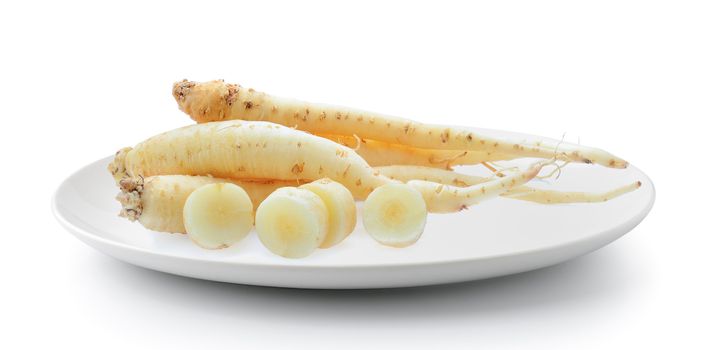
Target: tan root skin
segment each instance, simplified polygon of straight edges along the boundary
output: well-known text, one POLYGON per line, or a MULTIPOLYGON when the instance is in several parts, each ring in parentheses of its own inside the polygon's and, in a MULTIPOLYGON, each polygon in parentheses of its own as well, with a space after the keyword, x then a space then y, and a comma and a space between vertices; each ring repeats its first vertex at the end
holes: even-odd
POLYGON ((506 153, 520 157, 532 157, 550 159, 556 157, 563 160, 587 163, 594 163, 613 168, 624 168, 628 166, 628 162, 600 149, 564 143, 557 145, 541 141, 528 143, 507 141, 486 136, 464 128, 439 125, 422 124, 411 120, 355 109, 310 103, 277 97, 219 80, 201 83, 184 80, 174 84, 173 95, 181 109, 199 123, 235 119, 268 121, 318 134, 355 135, 362 138, 426 149, 439 149, 481 151, 506 153))
POLYGON ((243 188, 249 196, 255 209, 269 195, 277 188, 294 185, 296 182, 280 181, 244 181, 216 178, 205 176, 164 175, 160 176, 147 177, 143 182, 141 178, 124 179, 121 186, 122 191, 117 198, 123 207, 120 215, 131 220, 137 220, 145 227, 155 231, 175 233, 186 233, 183 218, 183 208, 188 197, 193 191, 202 186, 215 183, 233 183, 243 188))

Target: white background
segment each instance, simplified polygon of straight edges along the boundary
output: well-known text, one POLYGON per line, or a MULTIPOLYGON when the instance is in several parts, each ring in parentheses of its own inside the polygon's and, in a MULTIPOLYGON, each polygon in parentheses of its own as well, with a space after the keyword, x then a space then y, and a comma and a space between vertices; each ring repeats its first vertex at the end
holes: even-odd
POLYGON ((457 5, 441 1, 417 5, 359 1, 352 4, 218 3, 192 1, 158 5, 142 2, 92 3, 61 2, 0 4, 0 82, 2 213, 0 348, 54 347, 128 349, 170 347, 176 349, 221 348, 354 348, 407 345, 411 348, 575 348, 707 348, 710 306, 708 204, 707 120, 710 116, 710 10, 704 1, 494 1, 457 5), (359 291, 306 291, 229 285, 181 278, 130 266, 98 253, 63 231, 50 214, 49 197, 62 179, 80 167, 156 133, 189 123, 187 117, 178 111, 170 93, 172 81, 184 78, 203 80, 221 78, 278 95, 359 107, 422 120, 512 130, 572 140, 614 151, 648 173, 655 182, 658 200, 649 217, 627 236, 593 254, 553 267, 524 274, 471 283, 414 289, 359 291))

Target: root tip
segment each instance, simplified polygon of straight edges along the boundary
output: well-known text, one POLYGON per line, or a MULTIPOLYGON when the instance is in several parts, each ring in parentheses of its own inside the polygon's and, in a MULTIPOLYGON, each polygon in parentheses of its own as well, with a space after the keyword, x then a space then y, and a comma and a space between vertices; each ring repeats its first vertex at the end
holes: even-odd
POLYGON ((143 207, 142 206, 142 195, 144 183, 144 180, 141 176, 136 178, 125 178, 120 181, 119 184, 121 191, 116 198, 121 204, 122 208, 119 214, 120 217, 124 217, 131 221, 136 221, 141 216, 143 207))
POLYGON ((629 162, 624 160, 615 159, 611 159, 608 163, 608 167, 612 168, 623 169, 624 169, 628 168, 629 164, 629 162))

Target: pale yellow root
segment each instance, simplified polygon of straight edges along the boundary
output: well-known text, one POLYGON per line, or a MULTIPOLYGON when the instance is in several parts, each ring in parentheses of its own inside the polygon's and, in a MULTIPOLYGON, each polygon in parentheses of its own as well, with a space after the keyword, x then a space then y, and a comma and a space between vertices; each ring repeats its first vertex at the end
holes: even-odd
POLYGON ((203 185, 226 182, 235 184, 243 188, 249 196, 255 209, 270 194, 279 187, 293 186, 296 182, 282 181, 244 181, 216 178, 205 176, 164 175, 148 177, 144 179, 140 177, 123 179, 120 183, 121 191, 116 198, 122 205, 122 209, 119 215, 132 221, 137 220, 146 228, 157 231, 176 233, 186 233, 183 218, 183 207, 189 195, 195 190, 203 185))
MULTIPOLYGON (((401 183, 379 174, 351 149, 321 137, 268 122, 252 122, 233 120, 192 125, 167 132, 153 137, 139 144, 134 148, 125 148, 119 151, 108 168, 118 183, 124 179, 160 175, 210 175, 215 177, 241 179, 269 179, 298 181, 327 177, 342 184, 357 198, 364 198, 376 188, 384 184, 401 183)), ((473 197, 463 189, 452 189, 452 194, 433 197, 433 208, 461 208, 469 205, 473 197), (446 203, 434 203, 439 200, 446 203)), ((421 185, 422 195, 426 196, 429 189, 421 185)), ((449 189, 442 189, 445 194, 449 189)))
POLYGON ((544 141, 517 142, 486 136, 465 128, 440 125, 424 124, 405 119, 349 108, 310 103, 277 97, 233 84, 228 84, 222 81, 214 81, 198 83, 185 80, 174 84, 173 95, 181 109, 199 123, 205 122, 234 119, 268 121, 318 134, 355 135, 362 138, 426 149, 466 150, 505 153, 519 157, 554 158, 573 162, 594 163, 613 168, 624 168, 628 166, 628 162, 600 149, 565 143, 554 145, 544 141))
MULTIPOLYGON (((278 188, 297 185, 296 181, 260 180, 235 180, 209 177, 205 176, 164 175, 148 177, 143 181, 140 177, 131 179, 127 178, 120 182, 121 192, 117 197, 123 206, 120 215, 131 220, 137 220, 145 227, 152 230, 164 232, 185 233, 182 212, 185 201, 191 192, 206 184, 229 182, 240 186, 247 192, 255 209, 268 196, 278 188)), ((506 198, 529 201, 544 204, 595 202, 601 202, 612 199, 634 190, 640 186, 641 182, 635 182, 604 193, 566 192, 536 189, 526 186, 512 189, 500 195, 506 198)), ((387 166, 375 168, 383 175, 399 181, 421 180, 459 187, 467 187, 490 182, 490 178, 472 176, 444 170, 413 166, 387 166)))
POLYGON ((585 203, 590 203, 605 202, 638 189, 643 184, 639 181, 634 182, 626 185, 624 185, 609 191, 601 193, 577 192, 570 192, 547 190, 538 189, 530 187, 524 187, 513 189, 501 195, 506 198, 517 199, 543 204, 585 203))
POLYGON ((419 180, 432 182, 459 187, 466 187, 479 184, 493 180, 495 178, 489 178, 463 174, 453 171, 421 166, 394 165, 392 166, 379 166, 375 168, 379 173, 391 179, 401 181, 406 183, 411 180, 419 180))
POLYGON ((510 160, 518 157, 497 152, 475 151, 443 150, 434 150, 417 148, 373 140, 360 139, 354 136, 328 135, 317 135, 329 139, 353 149, 372 166, 406 165, 423 166, 445 169, 451 169, 452 166, 463 165, 473 165, 488 161, 510 160))
POLYGON ((482 201, 499 195, 524 184, 537 176, 542 168, 545 164, 541 163, 535 163, 526 170, 515 172, 503 177, 496 178, 486 182, 466 187, 461 187, 428 181, 418 180, 408 180, 407 185, 411 186, 418 190, 422 195, 426 203, 428 212, 436 213, 455 212, 465 209, 482 201))
MULTIPOLYGON (((605 192, 598 193, 582 192, 571 192, 539 189, 527 186, 521 186, 500 194, 501 197, 533 202, 543 204, 586 203, 604 202, 633 191, 641 186, 641 181, 636 181, 605 192)), ((420 180, 460 187, 467 187, 488 182, 493 179, 463 174, 452 171, 418 166, 385 166, 376 168, 381 174, 393 179, 405 182, 412 180, 420 180)))
POLYGON ((301 131, 271 123, 233 120, 192 125, 166 132, 151 138, 131 148, 121 149, 109 167, 116 180, 128 177, 163 175, 209 175, 221 178, 245 179, 310 180, 327 177, 344 185, 357 197, 364 197, 377 187, 393 181, 378 174, 353 150, 329 140, 301 131))

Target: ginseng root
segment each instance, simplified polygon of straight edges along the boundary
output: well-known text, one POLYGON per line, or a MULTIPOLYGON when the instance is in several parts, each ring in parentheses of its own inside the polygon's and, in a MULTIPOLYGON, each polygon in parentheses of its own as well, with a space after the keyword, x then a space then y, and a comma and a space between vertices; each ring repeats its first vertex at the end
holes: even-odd
POLYGON ((327 177, 344 185, 355 195, 364 197, 377 187, 393 181, 377 174, 359 155, 349 148, 328 140, 304 132, 268 122, 251 122, 234 120, 193 125, 166 132, 148 139, 132 148, 120 150, 109 168, 117 180, 127 177, 163 175, 209 175, 220 178, 289 180, 293 181, 310 180, 327 177))
POLYGON ((253 209, 257 207, 263 200, 275 190, 282 187, 295 185, 295 182, 281 181, 242 181, 216 178, 205 176, 166 175, 144 178, 140 177, 126 178, 119 182, 121 190, 117 198, 122 205, 120 216, 125 217, 132 221, 137 220, 145 227, 155 231, 175 233, 186 233, 183 217, 183 209, 189 195, 195 190, 205 185, 219 183, 232 183, 239 186, 245 190, 252 202, 253 209))
MULTIPOLYGON (((633 191, 641 186, 641 181, 636 181, 605 192, 596 193, 547 190, 526 186, 519 186, 499 195, 502 197, 533 202, 543 204, 586 203, 604 202, 633 191)), ((481 184, 492 180, 489 178, 481 177, 457 173, 457 172, 418 166, 385 166, 376 168, 381 174, 396 180, 406 182, 412 180, 420 180, 460 187, 466 187, 481 184)))
POLYGON ((407 181, 407 185, 412 186, 421 193, 427 205, 427 211, 434 213, 439 213, 454 212, 466 209, 470 206, 477 204, 482 201, 500 195, 526 183, 537 176, 545 163, 537 163, 530 166, 526 171, 517 171, 503 177, 497 177, 489 181, 466 187, 462 187, 447 185, 441 183, 421 180, 411 180, 407 181))
POLYGON ((419 166, 424 166, 445 169, 450 169, 454 166, 461 165, 473 165, 485 162, 514 159, 516 156, 497 152, 477 151, 439 150, 434 150, 417 148, 373 140, 360 139, 354 136, 328 135, 317 135, 334 141, 353 149, 372 166, 408 165, 419 166))
MULTIPOLYGON (((118 183, 126 178, 145 177, 159 175, 198 175, 242 179, 269 179, 297 181, 326 177, 342 184, 356 197, 363 198, 381 185, 400 182, 381 175, 371 167, 353 150, 329 140, 308 133, 266 122, 250 122, 234 120, 193 125, 173 130, 153 137, 131 148, 125 148, 119 151, 109 169, 118 183)), ((464 188, 437 187, 419 183, 417 187, 433 210, 440 212, 445 208, 456 211, 478 202, 482 197, 464 188)), ((536 165, 523 172, 524 176, 510 175, 500 180, 516 179, 505 185, 506 189, 521 185, 539 172, 541 165, 536 165)), ((474 191, 494 189, 483 184, 475 186, 474 191)))
MULTIPOLYGON (((123 206, 120 215, 131 220, 137 220, 146 228, 160 232, 187 233, 183 221, 183 208, 187 198, 194 190, 207 184, 220 183, 233 183, 243 188, 251 199, 253 208, 257 208, 266 197, 280 187, 297 186, 296 181, 258 180, 235 180, 205 176, 162 175, 145 178, 127 178, 120 182, 121 192, 117 197, 123 206)), ((641 186, 641 182, 634 182, 603 193, 571 192, 538 189, 527 186, 520 186, 501 194, 502 197, 545 204, 576 203, 590 203, 607 201, 632 191, 641 186)), ((387 166, 374 168, 383 175, 402 182, 413 180, 421 180, 459 187, 468 187, 488 182, 492 179, 425 167, 411 166, 387 166)), ((333 235, 334 238, 325 239, 326 244, 336 244, 341 235, 333 235)), ((342 220, 349 223, 352 224, 352 219, 342 220)), ((347 214, 346 218, 355 218, 347 214)))
POLYGON ((310 103, 277 97, 233 84, 228 84, 222 81, 214 81, 199 83, 184 80, 173 85, 173 95, 181 109, 198 123, 234 119, 268 121, 317 134, 356 135, 361 138, 425 149, 445 149, 449 150, 495 152, 513 155, 517 157, 554 158, 572 162, 594 163, 613 168, 627 168, 628 162, 600 149, 565 143, 556 145, 544 141, 518 142, 487 136, 463 127, 425 124, 405 119, 355 109, 310 103))

